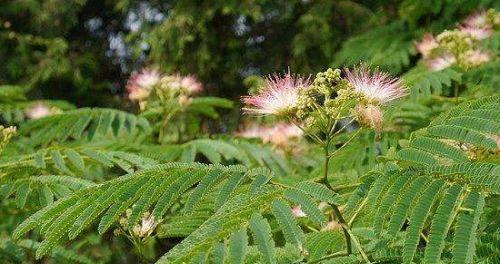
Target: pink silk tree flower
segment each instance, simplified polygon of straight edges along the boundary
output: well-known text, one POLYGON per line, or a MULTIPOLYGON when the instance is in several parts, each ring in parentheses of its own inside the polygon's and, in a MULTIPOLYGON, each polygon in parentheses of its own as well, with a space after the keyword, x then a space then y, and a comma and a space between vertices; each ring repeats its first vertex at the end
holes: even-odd
POLYGON ((485 39, 491 36, 493 33, 492 25, 488 24, 487 14, 485 10, 481 10, 472 14, 465 19, 458 28, 461 31, 468 34, 473 38, 479 40, 485 39))
POLYGON ((415 46, 418 52, 422 54, 423 57, 428 57, 433 49, 437 48, 439 44, 431 33, 425 33, 421 41, 417 43, 416 44, 415 46))
POLYGON ((245 96, 241 100, 248 106, 242 109, 248 114, 265 115, 287 115, 292 109, 296 107, 299 99, 299 93, 300 89, 307 89, 311 84, 310 78, 304 79, 299 76, 295 77, 289 73, 283 76, 275 75, 267 77, 266 83, 262 90, 257 95, 245 96))
POLYGON ((154 86, 158 84, 160 80, 160 73, 156 70, 144 69, 140 71, 132 73, 127 83, 126 87, 128 92, 128 96, 130 100, 140 100, 144 99, 148 97, 150 92, 154 86))
POLYGON ((290 139, 296 138, 294 139, 301 138, 303 135, 303 131, 298 127, 296 125, 283 123, 279 123, 271 129, 271 131, 268 135, 268 137, 264 139, 264 142, 269 142, 276 146, 279 146, 284 147, 290 144, 290 139))
POLYGON ((270 143, 275 146, 282 147, 286 147, 292 143, 291 139, 297 139, 303 137, 303 131, 299 128, 293 124, 281 123, 275 124, 277 125, 267 127, 263 126, 254 125, 247 128, 236 133, 235 135, 246 138, 260 138, 265 143, 270 143))
POLYGON ((180 85, 190 94, 195 94, 200 92, 203 90, 203 86, 201 82, 199 82, 197 78, 193 75, 189 75, 181 77, 180 85))
POLYGON ((453 54, 448 53, 431 59, 426 60, 425 65, 426 63, 427 68, 432 71, 439 71, 447 68, 451 66, 456 63, 456 59, 453 55, 453 54))
POLYGON ((487 17, 487 13, 485 10, 481 10, 473 13, 463 20, 462 24, 466 26, 479 27, 480 27, 484 26, 488 24, 487 17))
POLYGON ((371 103, 384 104, 407 95, 408 94, 408 90, 403 84, 399 78, 393 78, 388 74, 377 70, 371 71, 365 66, 360 66, 352 70, 346 69, 345 71, 348 82, 354 87, 355 91, 361 94, 371 103))
POLYGON ((271 129, 267 127, 261 126, 255 124, 250 126, 235 133, 236 136, 246 138, 259 138, 263 139, 269 137, 269 135, 271 131, 271 129))
POLYGON ((477 66, 485 63, 491 60, 491 55, 487 52, 479 50, 470 50, 472 51, 468 51, 465 55, 465 61, 471 65, 473 66, 477 66))
POLYGON ((481 27, 463 26, 459 26, 459 30, 469 35, 473 38, 479 40, 481 40, 489 38, 493 33, 493 31, 491 27, 481 27))

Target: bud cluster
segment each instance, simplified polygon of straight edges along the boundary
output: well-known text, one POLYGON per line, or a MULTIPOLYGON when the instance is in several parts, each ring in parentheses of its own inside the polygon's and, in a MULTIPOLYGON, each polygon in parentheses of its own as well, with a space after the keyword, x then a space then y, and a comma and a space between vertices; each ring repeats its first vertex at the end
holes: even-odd
POLYGON ((1 153, 4 147, 9 141, 16 132, 16 127, 10 126, 12 127, 5 127, 1 125, 0 126, 0 153, 1 153))
POLYGON ((348 107, 354 104, 360 99, 360 94, 355 91, 353 86, 346 80, 341 77, 341 71, 338 69, 331 69, 318 73, 311 86, 300 91, 295 118, 305 120, 305 127, 310 130, 323 130, 328 129, 328 117, 334 117, 334 119, 340 119, 349 116, 350 112, 348 107))

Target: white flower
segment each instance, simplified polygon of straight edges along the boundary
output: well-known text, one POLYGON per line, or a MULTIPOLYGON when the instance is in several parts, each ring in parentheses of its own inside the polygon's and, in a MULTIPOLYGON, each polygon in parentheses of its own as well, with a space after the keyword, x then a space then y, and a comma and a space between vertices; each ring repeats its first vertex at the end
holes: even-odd
POLYGON ((181 79, 180 83, 183 88, 189 93, 187 94, 195 94, 200 92, 203 90, 203 86, 198 80, 195 76, 191 75, 186 75, 188 76, 182 76, 181 79))
POLYGON ((141 224, 139 225, 134 226, 133 231, 134 234, 139 237, 145 237, 149 236, 153 232, 156 227, 157 223, 155 221, 153 216, 151 216, 147 213, 145 213, 145 214, 141 219, 141 224))
POLYGON ((301 210, 301 206, 299 205, 295 205, 297 206, 293 206, 291 210, 292 210, 292 214, 296 217, 306 217, 307 215, 306 213, 301 210))
POLYGON ((53 114, 50 108, 46 105, 42 103, 36 103, 26 110, 26 116, 30 119, 37 119, 48 116, 53 114))

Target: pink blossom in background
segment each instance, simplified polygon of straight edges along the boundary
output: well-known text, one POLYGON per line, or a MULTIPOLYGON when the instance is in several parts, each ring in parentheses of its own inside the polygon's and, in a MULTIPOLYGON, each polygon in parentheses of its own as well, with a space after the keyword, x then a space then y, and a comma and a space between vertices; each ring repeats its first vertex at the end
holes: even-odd
POLYGON ((467 52, 465 55, 465 60, 469 63, 474 66, 477 66, 487 62, 491 60, 491 55, 487 52, 479 50, 474 50, 467 52))
POLYGON ((51 115, 52 115, 52 113, 50 107, 42 103, 37 103, 33 105, 25 111, 26 116, 30 119, 37 119, 51 115))
POLYGON ((478 40, 482 40, 490 37, 493 33, 493 31, 491 27, 477 27, 463 26, 459 26, 459 30, 469 35, 473 38, 478 40))
POLYGON ((439 44, 431 33, 427 33, 423 36, 422 40, 415 45, 418 52, 422 54, 423 57, 428 57, 433 49, 437 48, 439 44))
POLYGON ((180 83, 182 87, 183 87, 187 90, 189 94, 195 94, 200 92, 203 90, 203 86, 201 82, 199 82, 197 78, 193 75, 189 75, 185 76, 182 76, 181 79, 180 83))
POLYGON ((462 23, 463 25, 467 26, 476 27, 480 27, 484 26, 488 24, 487 18, 487 14, 485 10, 481 10, 476 12, 475 12, 467 17, 462 23))
POLYGON ((284 147, 289 145, 291 139, 297 139, 303 137, 303 131, 299 128, 292 124, 283 123, 279 123, 273 126, 262 126, 254 125, 240 131, 235 134, 236 136, 248 138, 260 138, 265 143, 270 143, 276 146, 284 147))
POLYGON ((492 26, 488 23, 486 11, 482 10, 472 14, 465 19, 458 28, 461 31, 468 34, 473 38, 480 40, 485 39, 491 36, 493 32, 492 26))
POLYGON ((430 59, 426 60, 425 63, 428 69, 432 71, 439 71, 447 68, 451 66, 456 63, 456 58, 452 55, 454 54, 443 54, 443 55, 430 59))
POLYGON ((144 99, 148 97, 150 92, 154 86, 158 84, 160 80, 160 73, 156 70, 144 69, 138 72, 133 72, 128 80, 126 88, 128 92, 128 96, 130 100, 140 100, 144 99))

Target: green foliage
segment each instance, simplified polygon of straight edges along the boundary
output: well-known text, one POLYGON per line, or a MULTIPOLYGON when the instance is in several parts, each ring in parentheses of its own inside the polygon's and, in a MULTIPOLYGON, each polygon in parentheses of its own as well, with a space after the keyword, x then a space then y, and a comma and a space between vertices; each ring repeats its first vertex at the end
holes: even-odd
POLYGON ((405 25, 401 22, 394 22, 394 23, 374 29, 357 36, 351 38, 347 41, 343 43, 343 47, 337 55, 334 65, 347 65, 352 66, 366 60, 371 65, 375 65, 379 66, 383 69, 392 73, 400 73, 404 67, 408 66, 410 62, 410 55, 413 45, 413 38, 405 30, 405 25))
POLYGON ((147 133, 150 129, 149 123, 146 120, 124 112, 112 109, 97 109, 83 108, 30 121, 23 125, 19 131, 19 135, 29 137, 32 144, 36 145, 43 144, 47 144, 54 141, 60 142, 83 139, 91 140, 95 138, 118 137, 128 137, 132 138, 136 137, 138 133, 147 133))
MULTIPOLYGON (((426 60, 416 53, 415 45, 426 31, 436 34, 455 27, 476 9, 498 8, 496 1, 407 0, 403 1, 215 1, 209 4, 192 1, 13 1, 0 8, 0 123, 3 134, 0 150, 0 263, 282 263, 499 263, 498 207, 500 188, 500 96, 496 95, 499 83, 499 25, 492 25, 493 36, 474 42, 474 48, 488 51, 491 59, 483 64, 469 67, 454 66, 438 71, 428 70, 426 60), (391 104, 378 105, 382 126, 374 132, 357 122, 350 110, 327 129, 318 126, 314 138, 302 138, 284 147, 262 136, 263 141, 232 136, 239 125, 275 124, 279 119, 265 116, 252 123, 233 108, 245 85, 252 94, 264 84, 262 76, 291 67, 290 71, 308 75, 330 65, 347 68, 362 62, 399 76, 411 95, 391 104), (162 99, 162 85, 136 106, 123 99, 125 76, 144 66, 169 74, 196 75, 203 83, 204 91, 191 98, 178 91, 162 99), (30 115, 30 110, 39 105, 47 107, 43 117, 30 115)), ((328 104, 345 95, 336 90, 312 100, 334 111, 338 108, 328 104)), ((291 120, 305 125, 323 118, 330 120, 330 113, 312 110, 308 119, 291 120)))
POLYGON ((500 179, 498 164, 484 163, 497 148, 496 143, 490 139, 490 135, 498 135, 498 117, 495 113, 499 111, 498 96, 492 96, 464 103, 440 115, 427 127, 413 133, 407 147, 399 151, 397 156, 403 166, 411 166, 410 170, 403 168, 387 172, 376 178, 366 198, 370 208, 378 208, 372 222, 375 233, 387 240, 396 248, 401 248, 403 263, 411 263, 423 251, 423 263, 438 263, 442 257, 446 259, 450 256, 442 253, 447 248, 453 248, 453 263, 470 263, 473 258, 478 233, 477 228, 485 204, 484 197, 489 194, 498 194, 500 179), (475 147, 479 147, 483 151, 479 157, 468 154, 475 147), (399 231, 404 234, 404 244, 397 243, 399 231), (453 145, 467 143, 469 148, 460 148, 453 145), (423 249, 417 246, 422 242, 422 236, 426 236, 423 249), (486 113, 478 116, 477 113, 486 113))

